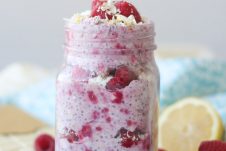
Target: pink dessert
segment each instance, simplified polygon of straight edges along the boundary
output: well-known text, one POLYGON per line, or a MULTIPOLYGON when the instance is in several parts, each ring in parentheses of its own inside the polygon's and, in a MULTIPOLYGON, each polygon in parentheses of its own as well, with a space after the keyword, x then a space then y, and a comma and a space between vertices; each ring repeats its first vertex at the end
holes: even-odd
POLYGON ((107 1, 93 0, 92 11, 75 15, 70 19, 66 21, 65 28, 65 63, 57 79, 56 125, 56 151, 157 151, 158 111, 159 76, 153 53, 156 47, 154 43, 155 32, 153 23, 142 18, 139 13, 133 5, 125 1, 107 1))

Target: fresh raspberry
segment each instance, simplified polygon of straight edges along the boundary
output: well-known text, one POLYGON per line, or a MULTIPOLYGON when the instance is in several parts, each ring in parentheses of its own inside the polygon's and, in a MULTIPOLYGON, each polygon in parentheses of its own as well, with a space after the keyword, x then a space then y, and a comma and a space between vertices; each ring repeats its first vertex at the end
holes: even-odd
POLYGON ((199 151, 226 151, 226 143, 222 142, 223 141, 214 140, 212 141, 206 141, 202 142, 200 146, 199 147, 199 151))
POLYGON ((34 146, 35 146, 35 151, 54 151, 55 149, 55 141, 53 137, 47 134, 43 134, 41 135, 36 138, 34 146))
POLYGON ((124 16, 129 17, 131 15, 133 15, 134 16, 137 23, 141 22, 142 20, 142 19, 139 13, 135 7, 135 6, 130 3, 129 3, 125 1, 118 1, 120 2, 116 2, 115 5, 117 9, 118 9, 120 14, 124 16))
POLYGON ((121 89, 129 85, 131 81, 136 80, 137 78, 137 77, 134 72, 133 72, 126 66, 120 66, 116 71, 114 77, 110 80, 109 81, 106 86, 107 89, 112 90, 121 89))
POLYGON ((133 138, 130 138, 126 137, 122 139, 121 145, 126 148, 128 148, 132 147, 132 146, 134 143, 132 139, 133 138))
MULTIPOLYGON (((141 22, 142 20, 142 19, 139 13, 135 7, 135 6, 128 2, 124 1, 120 1, 115 3, 115 6, 119 12, 119 14, 124 15, 122 16, 129 17, 131 15, 133 15, 137 23, 141 22)), ((93 17, 98 16, 102 19, 107 19, 105 18, 111 19, 112 19, 112 18, 114 14, 110 14, 105 11, 104 11, 100 9, 104 2, 106 2, 106 0, 93 0, 92 4, 92 8, 91 15, 93 17)))
POLYGON ((118 78, 114 78, 113 76, 112 80, 111 78, 106 85, 106 89, 114 91, 114 90, 123 88, 124 87, 120 86, 118 78))
POLYGON ((118 81, 121 86, 124 87, 129 85, 131 81, 136 80, 137 78, 137 76, 133 73, 135 72, 133 72, 126 66, 121 66, 116 70, 115 77, 117 77, 119 81, 118 81))
POLYGON ((105 2, 107 2, 107 0, 92 0, 92 11, 96 6, 100 6, 105 2))
POLYGON ((120 134, 121 140, 122 138, 121 144, 123 147, 128 148, 132 147, 132 145, 136 142, 133 141, 134 133, 125 129, 121 129, 120 134))

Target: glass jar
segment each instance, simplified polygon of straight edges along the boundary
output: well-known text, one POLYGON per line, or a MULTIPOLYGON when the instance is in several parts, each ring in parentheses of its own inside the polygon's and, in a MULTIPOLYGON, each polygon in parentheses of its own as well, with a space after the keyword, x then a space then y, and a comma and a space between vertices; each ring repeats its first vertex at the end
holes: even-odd
POLYGON ((159 73, 155 61, 153 51, 156 47, 154 43, 154 26, 151 22, 128 27, 124 26, 117 26, 101 24, 97 25, 91 25, 87 23, 75 24, 67 22, 65 26, 65 63, 57 79, 56 125, 56 151, 152 151, 157 151, 158 113, 159 87, 159 73))

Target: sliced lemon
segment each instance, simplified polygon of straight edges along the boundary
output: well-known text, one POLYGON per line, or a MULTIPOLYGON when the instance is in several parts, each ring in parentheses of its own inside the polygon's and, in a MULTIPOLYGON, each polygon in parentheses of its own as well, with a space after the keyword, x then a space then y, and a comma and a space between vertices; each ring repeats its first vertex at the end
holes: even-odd
POLYGON ((182 100, 175 104, 165 109, 160 117, 159 128, 159 144, 160 148, 164 148, 168 151, 198 151, 199 144, 204 140, 218 140, 222 139, 224 130, 223 124, 221 119, 219 115, 215 109, 207 102, 197 98, 187 98, 182 100))

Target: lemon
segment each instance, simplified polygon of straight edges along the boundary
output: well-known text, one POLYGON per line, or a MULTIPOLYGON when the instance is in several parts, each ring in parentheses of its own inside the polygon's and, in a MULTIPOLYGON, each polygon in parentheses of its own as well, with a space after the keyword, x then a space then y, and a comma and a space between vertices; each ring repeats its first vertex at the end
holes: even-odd
POLYGON ((197 98, 187 98, 182 100, 175 104, 165 109, 160 117, 159 128, 159 144, 160 148, 164 148, 168 151, 198 151, 199 144, 204 140, 218 140, 222 139, 224 130, 223 124, 221 119, 219 115, 215 109, 207 102, 197 98))

